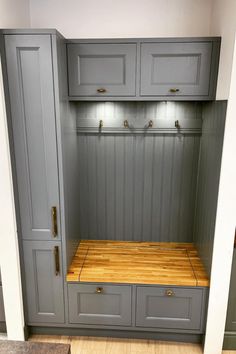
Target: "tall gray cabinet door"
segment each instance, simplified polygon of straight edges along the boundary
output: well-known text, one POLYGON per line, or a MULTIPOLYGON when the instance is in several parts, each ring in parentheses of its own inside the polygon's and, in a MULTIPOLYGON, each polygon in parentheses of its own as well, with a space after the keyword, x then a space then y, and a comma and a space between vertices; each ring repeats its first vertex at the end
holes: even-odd
POLYGON ((69 85, 69 96, 92 96, 96 97, 113 96, 135 96, 136 55, 136 44, 111 44, 97 43, 99 44, 89 43, 86 44, 78 43, 76 44, 68 44, 68 63, 69 85))
POLYGON ((42 241, 23 241, 24 260, 26 284, 26 290, 28 310, 28 323, 64 323, 64 305, 63 282, 60 242, 56 242, 50 241, 46 242, 42 241))
POLYGON ((209 92, 210 78, 211 64, 212 42, 188 42, 178 43, 171 42, 167 43, 141 43, 141 81, 140 96, 208 96, 209 92))
POLYGON ((234 250, 233 261, 232 266, 231 277, 230 288, 229 297, 227 314, 226 327, 226 331, 231 331, 236 332, 236 250, 234 250))
POLYGON ((54 100, 54 93, 50 35, 6 35, 5 39, 7 63, 7 71, 9 83, 10 102, 14 137, 14 147, 16 158, 16 167, 19 196, 22 235, 23 239, 42 240, 50 240, 55 236, 60 237, 59 202, 58 175, 54 100), (52 224, 52 207, 56 207, 57 225, 56 218, 52 224))

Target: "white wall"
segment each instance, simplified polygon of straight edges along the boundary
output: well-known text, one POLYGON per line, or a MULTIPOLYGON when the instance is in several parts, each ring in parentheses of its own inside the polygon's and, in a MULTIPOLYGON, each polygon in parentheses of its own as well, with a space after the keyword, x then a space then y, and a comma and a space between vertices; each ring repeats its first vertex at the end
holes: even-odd
POLYGON ((211 35, 217 35, 222 36, 221 54, 219 72, 217 92, 217 99, 227 99, 229 95, 230 79, 231 75, 232 65, 234 46, 234 41, 236 29, 236 0, 214 0, 212 9, 211 30, 210 28, 211 35))
POLYGON ((175 36, 208 36, 210 30, 211 0, 121 0, 117 1, 107 0, 71 0, 67 1, 63 0, 30 0, 31 16, 31 26, 36 27, 57 28, 66 38, 113 37, 142 37, 175 36))
POLYGON ((29 1, 30 0, 0 0, 0 28, 8 28, 25 27, 29 27, 30 23, 29 1))

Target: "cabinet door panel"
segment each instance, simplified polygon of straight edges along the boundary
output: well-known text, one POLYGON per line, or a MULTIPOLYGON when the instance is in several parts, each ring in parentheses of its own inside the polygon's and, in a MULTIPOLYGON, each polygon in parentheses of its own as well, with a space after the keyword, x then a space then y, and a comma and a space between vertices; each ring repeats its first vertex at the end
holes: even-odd
POLYGON ((212 45, 212 42, 198 42, 188 43, 141 43, 141 90, 140 94, 143 96, 199 96, 207 96, 209 93, 212 45))
POLYGON ((61 270, 62 266, 61 259, 61 255, 60 242, 47 241, 49 242, 41 241, 24 241, 23 245, 24 251, 24 261, 25 269, 26 287, 28 311, 28 321, 31 323, 38 323, 42 322, 49 323, 64 323, 64 304, 63 281, 61 270), (55 247, 58 247, 59 253, 59 262, 60 270, 57 275, 56 272, 55 247))
POLYGON ((178 329, 182 329, 201 330, 202 320, 202 306, 204 306, 203 299, 203 290, 199 288, 194 289, 184 288, 140 287, 137 287, 137 297, 136 320, 136 326, 165 328, 178 329), (173 295, 169 296, 168 292, 173 295))
POLYGON ((131 325, 131 286, 103 285, 99 284, 88 285, 86 284, 68 284, 69 306, 69 315, 70 323, 92 324, 109 325, 131 325), (102 289, 99 293, 97 289, 102 289))
MULTIPOLYGON (((11 110, 16 160, 16 167, 21 219, 22 234, 25 239, 39 240, 52 239, 51 207, 59 208, 58 173, 57 158, 53 79, 51 51, 51 41, 49 35, 6 35, 5 39, 11 110)), ((60 223, 58 219, 58 235, 60 235, 60 223)))
POLYGON ((68 62, 69 84, 69 96, 92 96, 96 97, 117 96, 135 96, 135 90, 136 58, 136 44, 93 44, 84 44, 68 44, 68 62), (102 88, 106 91, 99 92, 102 88))

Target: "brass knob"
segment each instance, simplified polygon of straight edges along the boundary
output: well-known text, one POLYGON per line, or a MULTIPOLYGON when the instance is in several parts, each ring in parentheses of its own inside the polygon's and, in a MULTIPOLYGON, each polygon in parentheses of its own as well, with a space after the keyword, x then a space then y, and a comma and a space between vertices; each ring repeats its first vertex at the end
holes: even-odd
POLYGON ((176 120, 175 122, 175 126, 178 130, 179 129, 181 128, 178 120, 176 120))
POLYGON ((101 129, 103 126, 103 120, 100 120, 99 123, 99 128, 101 129))
POLYGON ((169 91, 172 93, 176 93, 180 91, 178 88, 171 88, 169 91))
POLYGON ((151 128, 153 127, 153 121, 151 119, 148 124, 148 127, 151 128))
POLYGON ((166 290, 166 295, 169 296, 174 296, 174 294, 173 290, 169 289, 166 290))
POLYGON ((97 92, 100 93, 105 93, 106 91, 106 89, 104 88, 101 88, 97 89, 97 92))
POLYGON ((101 293, 103 292, 103 288, 101 287, 97 287, 96 289, 96 293, 100 294, 101 293))
POLYGON ((130 127, 129 126, 128 120, 125 120, 124 123, 124 127, 126 128, 130 127))

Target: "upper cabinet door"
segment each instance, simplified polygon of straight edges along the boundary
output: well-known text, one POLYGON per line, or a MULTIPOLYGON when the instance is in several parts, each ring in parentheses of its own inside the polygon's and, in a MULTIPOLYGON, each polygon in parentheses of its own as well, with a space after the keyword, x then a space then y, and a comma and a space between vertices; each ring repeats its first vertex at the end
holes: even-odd
POLYGON ((79 43, 75 44, 68 44, 68 63, 69 85, 69 96, 99 97, 124 96, 135 96, 136 55, 136 44, 106 44, 100 43, 96 44, 92 43, 88 44, 79 43))
POLYGON ((58 171, 56 137, 56 128, 54 104, 54 88, 53 81, 51 40, 50 35, 6 35, 5 37, 8 83, 9 84, 10 102, 14 140, 14 149, 16 157, 16 168, 19 197, 22 237, 26 239, 39 240, 48 240, 60 237, 59 202, 58 171))
POLYGON ((141 43, 141 79, 140 96, 163 96, 167 97, 186 96, 208 96, 210 88, 211 65, 212 49, 213 45, 212 42, 192 42, 173 43, 175 42, 161 43, 141 43))

